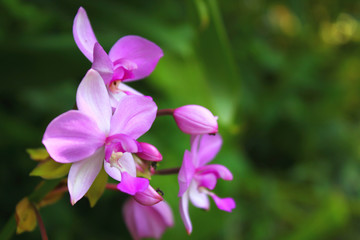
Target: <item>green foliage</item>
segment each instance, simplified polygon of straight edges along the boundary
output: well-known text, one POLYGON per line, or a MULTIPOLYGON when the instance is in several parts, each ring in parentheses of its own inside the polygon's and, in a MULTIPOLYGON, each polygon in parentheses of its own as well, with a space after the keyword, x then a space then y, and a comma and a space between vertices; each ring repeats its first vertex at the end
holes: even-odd
MULTIPOLYGON (((80 4, 87 10, 98 39, 107 51, 120 36, 131 34, 140 35, 156 43, 163 48, 165 55, 149 78, 128 85, 154 98, 160 108, 173 108, 187 104, 199 104, 207 107, 219 116, 220 132, 224 138, 224 146, 214 162, 228 166, 234 174, 233 182, 220 181, 215 189, 220 197, 233 196, 238 206, 231 214, 219 211, 213 204, 209 213, 190 206, 190 215, 194 226, 193 239, 248 239, 255 240, 357 239, 359 235, 360 205, 360 58, 360 26, 357 1, 324 0, 310 1, 226 1, 204 0, 172 1, 38 1, 3 1, 0 5, 0 53, 2 61, 2 79, 0 111, 2 137, 0 144, 2 154, 0 187, 7 195, 0 205, 4 216, 11 216, 15 203, 36 186, 36 178, 29 179, 27 174, 34 164, 23 151, 29 147, 40 147, 42 136, 47 125, 53 118, 74 106, 77 85, 91 65, 76 47, 71 34, 72 21, 80 4)), ((122 194, 105 191, 102 201, 90 211, 85 200, 71 207, 68 198, 42 210, 50 239, 130 239, 121 217, 121 203, 125 198, 122 194)), ((180 166, 184 149, 189 149, 189 139, 177 129, 171 118, 163 117, 156 121, 151 131, 141 139, 157 146, 164 158, 159 168, 180 166)), ((176 176, 153 176, 151 181, 154 188, 160 187, 174 212, 176 226, 165 233, 164 239, 188 239, 178 212, 177 183, 176 176)), ((21 234, 17 239, 39 239, 39 232, 21 234)), ((5 218, 0 220, 0 226, 5 225, 5 218)))

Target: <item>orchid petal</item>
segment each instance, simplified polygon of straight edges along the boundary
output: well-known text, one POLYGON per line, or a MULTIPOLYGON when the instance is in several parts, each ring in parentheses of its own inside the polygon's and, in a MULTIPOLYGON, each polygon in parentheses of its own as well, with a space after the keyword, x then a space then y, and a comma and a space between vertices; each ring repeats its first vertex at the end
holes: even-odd
POLYGON ((236 207, 236 203, 235 203, 234 199, 230 198, 219 198, 216 194, 212 193, 210 195, 213 199, 215 203, 219 209, 225 211, 230 212, 236 207))
POLYGON ((192 162, 192 153, 186 150, 184 154, 183 162, 178 174, 179 190, 178 196, 181 197, 186 191, 189 187, 193 177, 195 170, 194 166, 192 162))
POLYGON ((136 165, 133 157, 131 153, 127 152, 125 152, 122 157, 118 160, 118 163, 122 170, 123 171, 127 172, 130 176, 135 177, 136 177, 136 165))
POLYGON ((125 59, 130 61, 136 64, 137 68, 132 70, 133 75, 134 76, 124 81, 132 81, 144 78, 151 74, 151 73, 155 68, 159 60, 163 55, 162 49, 152 42, 141 37, 137 36, 125 36, 118 40, 111 49, 109 53, 109 58, 114 62, 120 59, 125 59))
POLYGON ((189 188, 188 194, 193 205, 199 208, 205 209, 208 210, 210 205, 210 203, 207 194, 203 192, 200 192, 196 183, 193 181, 189 188))
POLYGON ((180 214, 183 222, 187 231, 188 234, 190 235, 192 231, 192 224, 189 216, 189 212, 188 205, 189 199, 188 192, 184 192, 186 193, 180 198, 179 209, 180 214))
POLYGON ((215 175, 217 179, 218 178, 221 178, 228 181, 233 179, 233 176, 231 172, 225 166, 217 164, 210 164, 212 165, 208 165, 198 168, 196 172, 202 175, 203 174, 207 174, 211 173, 215 175))
POLYGON ((134 195, 134 199, 139 203, 143 205, 150 206, 151 206, 160 202, 161 201, 163 201, 163 197, 158 193, 156 192, 154 188, 149 185, 147 189, 146 190, 142 192, 138 192, 134 195))
POLYGON ((101 76, 103 79, 106 85, 108 85, 112 79, 113 73, 113 66, 112 62, 100 44, 96 42, 94 46, 94 54, 93 60, 92 69, 96 70, 101 76))
POLYGON ((217 177, 213 174, 203 174, 198 177, 198 183, 199 187, 204 187, 208 189, 213 190, 215 188, 217 181, 217 177))
POLYGON ((124 172, 128 172, 131 176, 136 177, 136 167, 135 162, 131 153, 126 152, 125 151, 120 158, 114 161, 112 160, 108 162, 104 160, 104 168, 106 172, 107 172, 109 176, 118 181, 122 181, 121 173, 124 172))
POLYGON ((119 169, 116 167, 115 166, 111 166, 111 163, 106 161, 104 161, 104 169, 109 176, 114 179, 120 182, 121 180, 121 173, 120 169, 119 169))
POLYGON ((213 135, 209 135, 207 134, 202 136, 200 142, 198 152, 198 157, 197 155, 199 166, 203 166, 215 158, 215 157, 219 151, 222 145, 222 139, 220 135, 219 134, 213 135))
POLYGON ((79 86, 77 91, 76 100, 78 109, 82 112, 93 118, 96 122, 99 127, 105 134, 109 132, 110 128, 110 122, 112 111, 108 94, 106 87, 99 73, 92 69, 90 69, 85 76, 79 86))
POLYGON ((146 190, 148 188, 149 184, 149 180, 144 178, 134 177, 130 175, 130 174, 126 172, 122 172, 122 177, 121 181, 117 186, 117 188, 121 191, 126 193, 130 195, 134 195, 138 192, 142 192, 146 190))
POLYGON ((125 134, 135 139, 139 137, 149 130, 156 117, 157 107, 155 103, 151 100, 143 96, 133 95, 125 96, 121 98, 117 107, 111 120, 111 135, 118 134, 125 134))
POLYGON ((145 206, 138 203, 132 199, 130 199, 124 204, 123 211, 126 224, 133 238, 133 239, 150 238, 154 238, 159 239, 167 227, 173 226, 173 216, 170 207, 165 202, 161 202, 155 205, 149 206, 145 206))
POLYGON ((88 190, 91 186, 102 167, 102 163, 104 159, 104 148, 101 148, 93 155, 81 161, 75 163, 71 166, 68 177, 68 187, 71 199, 72 206, 85 195, 88 190))
POLYGON ((97 40, 92 29, 91 25, 86 12, 84 8, 80 7, 75 17, 73 25, 73 33, 74 39, 78 47, 83 54, 92 62, 93 60, 93 51, 94 45, 97 41, 97 40))
POLYGON ((104 145, 105 139, 104 133, 100 130, 95 122, 88 116, 76 110, 70 110, 54 119, 48 126, 46 130, 42 141, 50 155, 55 161, 62 163, 70 163, 82 160, 94 154, 100 147, 104 145))

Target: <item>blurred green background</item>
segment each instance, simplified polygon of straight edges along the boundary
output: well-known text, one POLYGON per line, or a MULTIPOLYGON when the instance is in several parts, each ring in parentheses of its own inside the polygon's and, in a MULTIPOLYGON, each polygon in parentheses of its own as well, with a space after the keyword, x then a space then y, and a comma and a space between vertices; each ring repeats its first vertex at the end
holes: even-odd
MULTIPOLYGON (((235 174, 232 182, 219 181, 215 191, 221 197, 235 197, 237 208, 231 213, 222 212, 212 203, 209 213, 190 206, 190 215, 195 229, 189 238, 179 217, 177 191, 177 176, 153 176, 152 186, 161 188, 174 213, 175 227, 167 230, 162 239, 246 239, 255 240, 278 239, 294 240, 323 239, 360 239, 360 5, 360 1, 346 0, 291 0, 287 1, 241 0, 134 1, 2 0, 0 4, 0 30, 1 92, 0 116, 1 122, 0 155, 0 228, 13 212, 17 202, 30 193, 41 179, 27 176, 36 165, 27 155, 24 149, 40 147, 42 136, 47 125, 52 119, 73 107, 77 85, 90 67, 90 63, 79 51, 72 37, 72 21, 80 5, 86 9, 98 40, 107 52, 121 36, 132 34, 139 35, 157 43, 165 52, 152 76, 129 85, 154 98, 160 108, 173 108, 187 104, 204 105, 219 117, 220 132, 224 138, 224 146, 214 162, 227 166, 235 174)), ((57 204, 40 209, 50 239, 130 239, 122 218, 121 204, 126 198, 123 194, 107 191, 92 210, 85 198, 72 207, 67 194, 57 204)), ((169 116, 157 119, 151 131, 141 138, 157 146, 165 157, 159 169, 180 166, 184 149, 189 149, 189 137, 179 131, 169 116)), ((34 232, 16 236, 12 239, 41 239, 37 228, 34 232)))

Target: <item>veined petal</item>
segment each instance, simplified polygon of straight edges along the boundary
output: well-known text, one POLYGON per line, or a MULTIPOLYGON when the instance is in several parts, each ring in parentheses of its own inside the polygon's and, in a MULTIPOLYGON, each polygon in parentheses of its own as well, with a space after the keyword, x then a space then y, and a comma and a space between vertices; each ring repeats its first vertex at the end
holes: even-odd
POLYGON ((192 160, 192 153, 186 150, 184 154, 183 162, 178 174, 179 190, 178 196, 181 197, 186 191, 189 187, 194 175, 195 169, 192 160))
POLYGON ((110 127, 110 121, 112 114, 112 110, 110 105, 110 101, 106 87, 103 80, 99 74, 99 73, 92 69, 90 69, 85 76, 81 82, 78 88, 76 98, 77 106, 79 110, 94 119, 98 126, 105 134, 109 133, 110 127))
POLYGON ((198 168, 197 169, 197 173, 202 175, 211 173, 215 175, 216 177, 217 178, 221 178, 228 181, 233 179, 233 176, 231 172, 225 166, 217 164, 210 164, 212 165, 208 165, 198 168))
POLYGON ((189 215, 189 211, 188 207, 189 197, 187 192, 185 192, 185 194, 180 198, 179 209, 180 214, 183 222, 187 231, 188 234, 190 235, 192 231, 192 224, 189 215))
POLYGON ((213 135, 206 134, 201 137, 197 156, 199 165, 197 166, 203 166, 215 158, 215 157, 219 151, 222 145, 222 139, 220 135, 219 134, 213 135))
POLYGON ((92 62, 93 60, 93 51, 94 45, 97 40, 95 36, 89 20, 86 12, 84 8, 80 7, 75 17, 73 25, 73 33, 74 39, 81 52, 92 62))
POLYGON ((50 155, 55 161, 62 163, 69 163, 82 160, 94 154, 98 149, 104 145, 106 135, 99 129, 97 124, 88 116, 76 110, 70 110, 54 119, 48 126, 46 130, 42 141, 50 155))
POLYGON ((130 174, 126 172, 122 172, 121 181, 117 186, 117 188, 121 191, 126 193, 130 195, 134 195, 138 192, 140 191, 141 192, 145 191, 148 188, 149 184, 149 180, 144 178, 136 177, 131 176, 130 174))
POLYGON ((69 172, 68 179, 68 187, 71 199, 72 206, 85 195, 88 190, 91 186, 102 167, 102 163, 104 160, 104 148, 101 148, 93 155, 79 162, 73 163, 69 172))
POLYGON ((129 81, 141 79, 147 77, 155 68, 159 60, 163 55, 162 49, 152 42, 141 37, 137 36, 125 36, 118 40, 114 45, 110 51, 109 54, 110 59, 114 62, 117 60, 122 59, 130 60, 137 65, 136 69, 132 70, 133 77, 124 80, 129 81))
POLYGON ((154 101, 143 96, 133 95, 125 96, 121 98, 117 107, 111 120, 111 135, 120 134, 125 134, 135 139, 139 137, 149 130, 156 117, 157 107, 154 101))
POLYGON ((93 60, 92 69, 96 70, 101 76, 103 79, 106 85, 108 85, 112 79, 113 73, 113 66, 112 62, 102 47, 97 41, 94 46, 94 51, 93 56, 94 54, 93 60))
POLYGON ((215 203, 219 209, 225 211, 230 212, 236 207, 236 203, 235 203, 234 199, 230 198, 219 198, 216 194, 212 193, 210 195, 213 199, 215 203))
POLYGON ((193 205, 199 208, 205 209, 208 210, 210 205, 210 203, 207 194, 203 192, 200 192, 198 186, 194 180, 190 185, 188 193, 191 201, 193 205))

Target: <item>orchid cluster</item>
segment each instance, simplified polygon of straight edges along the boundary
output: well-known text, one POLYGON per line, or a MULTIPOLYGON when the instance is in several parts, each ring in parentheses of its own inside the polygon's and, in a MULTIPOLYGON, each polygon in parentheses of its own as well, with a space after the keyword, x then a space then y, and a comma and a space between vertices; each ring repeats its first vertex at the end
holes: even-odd
POLYGON ((133 238, 138 239, 149 237, 160 238, 166 228, 173 226, 174 222, 172 211, 159 192, 150 185, 151 176, 161 171, 154 168, 154 163, 162 161, 163 157, 158 149, 153 144, 137 141, 140 137, 149 131, 157 116, 171 115, 182 132, 190 135, 190 151, 185 151, 181 168, 177 169, 179 186, 179 212, 189 235, 193 231, 188 209, 189 201, 196 207, 209 210, 209 195, 219 209, 230 212, 236 207, 233 198, 220 198, 213 191, 219 178, 232 181, 233 176, 226 167, 216 164, 209 164, 220 150, 222 143, 222 139, 218 132, 217 118, 206 108, 196 105, 188 105, 173 109, 158 110, 152 97, 145 96, 124 83, 146 78, 154 70, 163 53, 160 47, 150 41, 138 36, 126 36, 119 39, 107 54, 98 42, 96 38, 85 10, 80 8, 74 20, 73 33, 75 41, 81 52, 92 62, 91 69, 86 73, 77 90, 76 99, 76 109, 67 111, 50 122, 44 134, 42 142, 50 156, 56 163, 71 164, 67 180, 67 187, 73 205, 86 195, 101 171, 105 171, 107 175, 117 181, 116 189, 130 196, 123 208, 124 220, 133 238))

